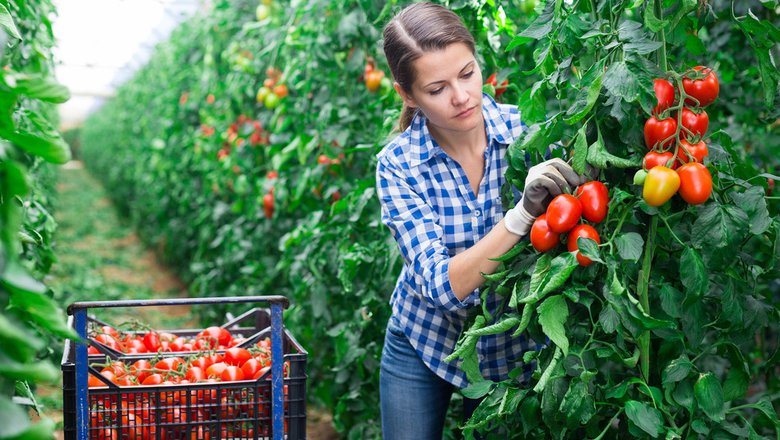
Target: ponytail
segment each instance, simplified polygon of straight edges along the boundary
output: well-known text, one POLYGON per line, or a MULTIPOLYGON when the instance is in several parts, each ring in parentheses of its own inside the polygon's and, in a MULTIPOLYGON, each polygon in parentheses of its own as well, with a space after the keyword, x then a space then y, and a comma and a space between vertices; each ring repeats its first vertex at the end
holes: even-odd
POLYGON ((414 107, 410 107, 403 103, 401 114, 399 120, 399 131, 403 132, 410 126, 413 119, 416 113, 417 109, 414 107))

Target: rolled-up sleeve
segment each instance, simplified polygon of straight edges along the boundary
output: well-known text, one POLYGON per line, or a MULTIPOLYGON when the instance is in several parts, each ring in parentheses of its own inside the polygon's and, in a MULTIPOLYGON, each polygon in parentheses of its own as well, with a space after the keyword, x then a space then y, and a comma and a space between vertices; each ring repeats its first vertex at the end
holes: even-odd
POLYGON ((397 165, 390 162, 386 157, 381 157, 377 166, 377 190, 381 205, 381 220, 391 231, 401 251, 407 267, 407 281, 413 289, 425 297, 435 306, 449 311, 453 311, 474 305, 478 299, 478 290, 473 291, 464 301, 459 300, 453 292, 448 274, 450 257, 448 250, 443 240, 444 231, 440 224, 438 215, 415 188, 417 183, 397 165))

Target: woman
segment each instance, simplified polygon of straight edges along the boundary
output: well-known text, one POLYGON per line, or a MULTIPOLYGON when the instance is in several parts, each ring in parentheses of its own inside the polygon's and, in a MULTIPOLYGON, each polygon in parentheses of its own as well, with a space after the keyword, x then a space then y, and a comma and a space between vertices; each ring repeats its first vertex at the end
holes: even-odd
MULTIPOLYGON (((499 193, 507 166, 505 155, 508 146, 525 130, 516 106, 500 105, 482 93, 482 77, 475 55, 475 41, 457 15, 442 6, 419 2, 404 9, 387 24, 384 31, 384 50, 395 82, 393 86, 404 102, 400 125, 401 133, 378 154, 377 189, 382 207, 382 219, 398 243, 405 263, 391 298, 392 314, 388 324, 381 364, 380 387, 383 434, 385 439, 441 439, 446 412, 454 388, 469 385, 458 361, 447 363, 443 361, 453 350, 470 312, 479 312, 479 288, 485 281, 482 275, 493 273, 499 263, 490 259, 503 255, 528 233, 535 218, 544 212, 551 198, 585 181, 560 159, 554 159, 530 168, 521 202, 504 213, 499 193)), ((525 380, 529 379, 533 367, 521 365, 523 352, 541 348, 526 338, 510 338, 509 333, 480 338, 477 349, 482 375, 492 380, 503 380, 511 370, 522 366, 525 380)), ((499 296, 488 297, 488 310, 495 310, 501 302, 499 296)), ((467 417, 477 403, 466 400, 467 417)))

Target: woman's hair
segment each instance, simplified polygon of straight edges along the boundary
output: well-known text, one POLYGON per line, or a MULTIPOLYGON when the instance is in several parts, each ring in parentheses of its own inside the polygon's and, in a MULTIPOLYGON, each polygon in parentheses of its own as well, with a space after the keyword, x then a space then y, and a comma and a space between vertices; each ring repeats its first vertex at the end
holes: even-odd
MULTIPOLYGON (((411 93, 412 85, 416 78, 416 73, 413 67, 413 62, 426 52, 431 51, 441 50, 454 43, 464 43, 474 54, 475 50, 474 38, 457 15, 441 5, 425 2, 410 5, 399 12, 384 28, 384 52, 394 79, 406 93, 411 93)), ((399 123, 400 130, 404 131, 410 124, 415 112, 415 108, 410 108, 404 104, 399 123)))

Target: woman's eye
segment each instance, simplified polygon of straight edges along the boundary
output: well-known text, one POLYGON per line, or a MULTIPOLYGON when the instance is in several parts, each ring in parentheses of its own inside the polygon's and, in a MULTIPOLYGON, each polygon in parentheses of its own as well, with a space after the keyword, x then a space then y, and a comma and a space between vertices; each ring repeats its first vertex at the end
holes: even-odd
POLYGON ((466 79, 467 79, 473 76, 474 72, 475 71, 471 71, 463 75, 463 78, 466 79))
POLYGON ((438 88, 429 92, 432 95, 437 95, 441 93, 443 89, 443 86, 442 88, 438 88))

